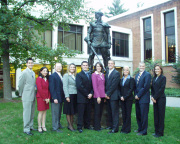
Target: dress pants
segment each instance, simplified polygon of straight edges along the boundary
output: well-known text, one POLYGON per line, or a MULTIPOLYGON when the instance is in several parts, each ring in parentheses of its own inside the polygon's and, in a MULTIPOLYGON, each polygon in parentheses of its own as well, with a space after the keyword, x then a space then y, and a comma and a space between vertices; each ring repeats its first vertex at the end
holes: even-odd
POLYGON ((89 128, 90 127, 91 115, 91 103, 78 103, 78 116, 77 129, 82 129, 83 125, 84 127, 85 128, 89 128))
POLYGON ((58 104, 54 103, 51 103, 51 107, 52 117, 52 129, 54 130, 58 130, 60 127, 60 121, 61 117, 62 107, 63 103, 56 103, 58 104))
POLYGON ((101 98, 101 102, 99 105, 97 102, 97 98, 94 98, 94 129, 96 130, 100 130, 101 126, 101 120, 103 109, 104 102, 104 98, 101 98))
POLYGON ((142 134, 143 134, 147 133, 148 121, 149 104, 150 103, 139 103, 139 101, 136 101, 136 117, 138 125, 138 131, 142 134))
POLYGON ((161 97, 155 101, 157 102, 155 103, 153 103, 154 113, 154 120, 155 132, 158 136, 159 135, 163 136, 164 134, 164 124, 165 114, 166 98, 164 97, 161 98, 161 97))
POLYGON ((128 133, 131 132, 131 117, 132 105, 133 101, 131 100, 127 100, 129 101, 121 101, 122 111, 123 124, 122 127, 121 131, 124 132, 128 133))
POLYGON ((116 132, 118 132, 119 128, 119 100, 107 100, 107 105, 108 111, 107 109, 108 113, 108 121, 109 125, 108 126, 112 127, 112 131, 113 130, 116 132))
POLYGON ((22 101, 23 107, 23 118, 24 128, 24 132, 30 132, 30 129, 33 129, 33 122, 34 118, 35 106, 35 100, 33 101, 22 101))

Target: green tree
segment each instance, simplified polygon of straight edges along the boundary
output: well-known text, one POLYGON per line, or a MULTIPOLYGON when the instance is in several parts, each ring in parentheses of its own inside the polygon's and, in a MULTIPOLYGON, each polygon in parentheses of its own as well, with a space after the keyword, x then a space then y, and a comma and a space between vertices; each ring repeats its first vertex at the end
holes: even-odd
POLYGON ((173 77, 172 78, 173 82, 180 85, 180 57, 179 55, 177 63, 174 63, 172 67, 174 68, 174 72, 176 72, 176 74, 171 76, 173 77))
POLYGON ((137 8, 143 7, 144 5, 144 3, 142 2, 138 2, 137 4, 137 8))
POLYGON ((27 57, 32 57, 35 59, 39 59, 43 62, 49 62, 52 64, 56 61, 62 61, 62 56, 72 57, 77 53, 74 51, 69 51, 68 48, 63 45, 59 45, 55 50, 47 46, 45 42, 42 38, 42 34, 47 30, 53 30, 53 26, 57 26, 60 23, 61 26, 67 29, 67 23, 78 22, 79 19, 90 19, 89 15, 90 15, 91 10, 86 10, 84 7, 84 0, 70 0, 72 1, 64 0, 5 0, 1 0, 0 3, 0 51, 1 61, 3 65, 3 90, 4 98, 9 100, 12 99, 11 87, 10 74, 10 63, 14 64, 15 68, 19 67, 23 62, 24 64, 27 57), (36 10, 36 14, 32 13, 36 10), (58 59, 54 59, 55 56, 58 59))
POLYGON ((108 17, 111 17, 125 12, 129 10, 127 9, 125 9, 123 8, 124 4, 121 4, 121 0, 113 0, 112 6, 108 7, 109 12, 105 14, 107 18, 108 17))

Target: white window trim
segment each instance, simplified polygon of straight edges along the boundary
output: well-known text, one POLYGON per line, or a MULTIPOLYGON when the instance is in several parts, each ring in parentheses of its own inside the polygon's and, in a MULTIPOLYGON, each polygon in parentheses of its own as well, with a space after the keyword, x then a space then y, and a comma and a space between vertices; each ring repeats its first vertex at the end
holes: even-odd
POLYGON ((173 7, 173 8, 161 11, 161 36, 162 50, 162 61, 163 65, 172 65, 171 63, 169 64, 165 62, 165 56, 166 58, 165 53, 165 28, 164 23, 165 25, 164 18, 164 13, 166 13, 170 11, 174 11, 175 28, 175 36, 176 50, 175 49, 176 53, 176 63, 178 60, 178 42, 177 27, 177 7, 173 7))
POLYGON ((154 62, 154 23, 153 14, 149 14, 151 15, 145 15, 147 16, 140 17, 140 33, 141 47, 141 61, 142 61, 146 60, 144 58, 144 31, 143 20, 150 17, 151 19, 151 24, 152 38, 152 59, 154 62))

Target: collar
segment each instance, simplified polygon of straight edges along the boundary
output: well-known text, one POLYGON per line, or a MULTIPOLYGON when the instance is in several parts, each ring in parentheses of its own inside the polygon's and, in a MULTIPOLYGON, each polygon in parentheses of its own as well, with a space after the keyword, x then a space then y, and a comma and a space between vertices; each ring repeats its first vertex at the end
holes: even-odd
POLYGON ((85 74, 89 73, 87 70, 87 72, 83 70, 82 70, 85 74))
POLYGON ((113 71, 114 69, 114 68, 110 70, 109 69, 109 73, 113 71))
POLYGON ((102 73, 99 74, 96 70, 95 73, 95 74, 100 75, 102 75, 102 73))
MULTIPOLYGON (((130 75, 128 75, 126 79, 130 79, 130 75)), ((123 75, 123 80, 125 78, 123 75)))
POLYGON ((27 66, 28 71, 31 72, 33 71, 31 70, 30 70, 27 66))

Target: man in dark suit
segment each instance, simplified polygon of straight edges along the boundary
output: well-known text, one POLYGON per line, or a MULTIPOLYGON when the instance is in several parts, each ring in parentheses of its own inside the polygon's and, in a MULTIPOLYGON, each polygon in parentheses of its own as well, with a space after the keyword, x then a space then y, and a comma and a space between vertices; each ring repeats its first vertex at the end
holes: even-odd
POLYGON ((90 118, 91 112, 91 100, 93 93, 93 91, 91 77, 90 73, 88 71, 88 63, 87 61, 83 61, 81 64, 82 71, 76 75, 76 79, 77 93, 78 113, 78 117, 77 128, 80 133, 84 132, 82 130, 83 124, 85 129, 93 129, 90 127, 90 123, 91 117, 90 118))
POLYGON ((108 133, 114 133, 118 132, 119 128, 119 95, 120 93, 118 85, 119 85, 120 79, 120 74, 115 68, 115 62, 113 60, 109 60, 108 62, 108 66, 109 70, 106 74, 105 77, 105 90, 107 102, 108 112, 108 122, 111 129, 112 127, 112 130, 108 133))
POLYGON ((149 91, 151 80, 151 76, 149 72, 145 71, 145 63, 141 62, 140 64, 139 62, 139 73, 136 75, 135 80, 135 90, 136 108, 136 117, 138 125, 138 130, 134 131, 139 133, 136 135, 147 135, 148 119, 149 106, 150 100, 150 91, 149 91))
POLYGON ((62 69, 62 67, 61 63, 56 63, 55 66, 55 71, 49 78, 49 87, 51 95, 51 104, 52 120, 52 127, 53 131, 59 132, 63 132, 62 131, 58 129, 63 127, 61 125, 60 123, 62 107, 63 101, 65 96, 64 95, 62 79, 61 73, 60 73, 62 69))

